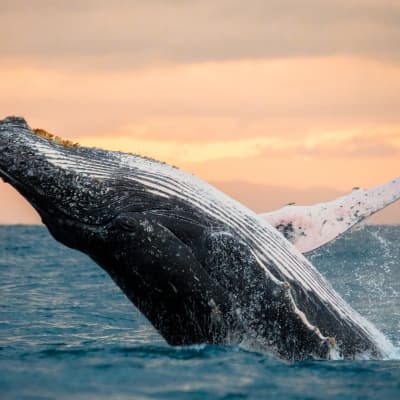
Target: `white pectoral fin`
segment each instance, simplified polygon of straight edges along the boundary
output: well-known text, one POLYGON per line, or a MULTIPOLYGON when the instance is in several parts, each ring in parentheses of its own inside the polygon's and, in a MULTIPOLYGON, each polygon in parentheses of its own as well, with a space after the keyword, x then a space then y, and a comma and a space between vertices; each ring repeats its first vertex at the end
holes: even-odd
POLYGON ((349 194, 338 198, 332 201, 309 206, 302 206, 288 205, 276 211, 267 213, 260 214, 261 217, 276 228, 303 253, 309 252, 335 239, 352 227, 400 198, 400 177, 391 181, 367 190, 356 188, 349 194))

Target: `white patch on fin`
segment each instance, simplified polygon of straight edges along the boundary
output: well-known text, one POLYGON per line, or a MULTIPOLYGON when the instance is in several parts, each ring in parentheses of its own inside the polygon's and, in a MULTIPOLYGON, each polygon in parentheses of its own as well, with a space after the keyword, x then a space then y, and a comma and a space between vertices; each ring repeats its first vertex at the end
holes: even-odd
POLYGON ((260 214, 262 218, 276 228, 303 253, 309 252, 328 243, 337 238, 352 227, 400 198, 400 177, 391 181, 367 190, 356 188, 349 194, 338 198, 332 201, 309 206, 298 206, 288 205, 276 211, 260 214))

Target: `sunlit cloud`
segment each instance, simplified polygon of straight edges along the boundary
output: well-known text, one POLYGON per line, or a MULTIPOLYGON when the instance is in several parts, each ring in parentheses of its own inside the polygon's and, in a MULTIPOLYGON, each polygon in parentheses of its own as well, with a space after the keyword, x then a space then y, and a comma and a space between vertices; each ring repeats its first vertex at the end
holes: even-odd
POLYGON ((400 123, 400 66, 349 57, 329 57, 325 58, 302 58, 271 60, 251 60, 232 62, 195 64, 152 68, 120 72, 90 71, 71 71, 67 69, 37 68, 30 65, 8 67, 0 64, 0 109, 3 115, 12 114, 24 115, 33 126, 46 128, 64 136, 97 136, 117 131, 120 135, 133 134, 160 140, 221 140, 275 135, 302 136, 312 131, 327 131, 353 129, 365 126, 400 123))
MULTIPOLYGON (((275 136, 244 139, 234 139, 222 141, 216 140, 212 141, 196 140, 187 141, 146 139, 142 137, 111 135, 96 137, 76 137, 75 140, 86 146, 103 148, 120 151, 125 151, 148 156, 175 164, 196 163, 235 158, 239 160, 260 157, 268 158, 273 157, 284 159, 294 156, 313 157, 317 159, 324 158, 336 158, 340 160, 344 158, 362 158, 396 156, 400 156, 400 125, 383 130, 381 127, 377 133, 360 130, 321 132, 302 136, 286 137, 275 136)), ((139 131, 145 127, 138 127, 139 131)))

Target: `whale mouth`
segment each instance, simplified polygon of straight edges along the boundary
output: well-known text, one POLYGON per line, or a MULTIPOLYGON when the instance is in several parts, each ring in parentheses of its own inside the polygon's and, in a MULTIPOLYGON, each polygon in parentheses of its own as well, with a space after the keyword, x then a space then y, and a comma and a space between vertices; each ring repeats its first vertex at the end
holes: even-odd
POLYGON ((0 179, 2 179, 5 183, 16 184, 20 184, 20 182, 16 179, 10 175, 4 170, 0 167, 0 179))
POLYGON ((9 184, 15 188, 18 189, 23 190, 28 189, 26 185, 21 181, 14 176, 7 173, 4 169, 0 167, 0 179, 5 183, 9 184))

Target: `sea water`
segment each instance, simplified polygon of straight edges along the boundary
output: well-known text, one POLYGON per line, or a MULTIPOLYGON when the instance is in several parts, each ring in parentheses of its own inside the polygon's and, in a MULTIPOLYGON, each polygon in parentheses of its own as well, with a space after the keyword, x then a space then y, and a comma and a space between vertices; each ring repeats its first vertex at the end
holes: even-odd
MULTIPOLYGON (((105 273, 86 256, 64 247, 53 240, 43 226, 0 226, 0 399, 255 399, 400 399, 400 361, 396 358, 379 361, 313 361, 289 363, 259 353, 246 351, 237 347, 199 345, 188 347, 170 347, 140 314, 105 273)), ((312 262, 352 306, 378 326, 396 345, 400 346, 400 226, 366 226, 309 255, 312 262)))

